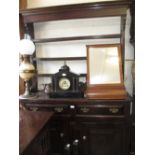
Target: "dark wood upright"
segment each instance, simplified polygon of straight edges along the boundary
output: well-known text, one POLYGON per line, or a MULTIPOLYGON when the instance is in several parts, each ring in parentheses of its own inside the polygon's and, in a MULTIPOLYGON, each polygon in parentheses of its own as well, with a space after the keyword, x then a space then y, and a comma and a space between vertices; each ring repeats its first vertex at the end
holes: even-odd
MULTIPOLYGON (((20 35, 21 40, 24 36, 24 23, 21 15, 19 15, 19 20, 20 34, 20 35)), ((23 94, 24 92, 24 82, 20 77, 19 79, 19 94, 23 94)), ((27 1, 25 0, 20 0, 19 3, 19 9, 26 9, 27 5, 27 1)), ((20 56, 21 61, 22 61, 22 57, 20 56)))

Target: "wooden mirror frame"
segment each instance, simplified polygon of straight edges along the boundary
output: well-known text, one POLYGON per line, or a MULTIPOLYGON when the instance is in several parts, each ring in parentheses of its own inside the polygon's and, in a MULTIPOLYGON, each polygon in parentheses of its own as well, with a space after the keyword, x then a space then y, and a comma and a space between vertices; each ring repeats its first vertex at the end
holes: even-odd
POLYGON ((86 93, 88 98, 93 99, 123 99, 127 98, 127 93, 124 86, 123 76, 122 61, 121 45, 119 44, 102 44, 98 45, 87 45, 87 89, 86 93), (114 83, 96 84, 90 84, 90 62, 89 57, 90 59, 89 49, 93 47, 94 48, 99 48, 104 47, 102 48, 111 47, 117 47, 118 51, 119 66, 120 78, 120 83, 114 83))

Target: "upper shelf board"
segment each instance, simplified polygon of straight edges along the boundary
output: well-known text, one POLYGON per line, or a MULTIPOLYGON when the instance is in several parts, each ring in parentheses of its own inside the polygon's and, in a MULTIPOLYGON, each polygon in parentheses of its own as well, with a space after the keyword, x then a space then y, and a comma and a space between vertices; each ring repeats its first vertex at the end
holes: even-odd
POLYGON ((58 6, 46 7, 42 8, 28 9, 20 10, 20 14, 23 18, 23 20, 25 24, 27 23, 42 22, 56 20, 74 19, 85 18, 101 17, 116 16, 122 16, 126 15, 126 12, 132 3, 132 1, 130 0, 122 0, 120 1, 109 1, 90 3, 81 4, 67 5, 58 6))

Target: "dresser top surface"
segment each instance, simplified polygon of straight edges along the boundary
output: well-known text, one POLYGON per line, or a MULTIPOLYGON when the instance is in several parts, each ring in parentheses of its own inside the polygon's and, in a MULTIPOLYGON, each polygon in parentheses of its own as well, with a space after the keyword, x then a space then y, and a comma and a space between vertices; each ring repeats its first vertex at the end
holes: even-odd
POLYGON ((131 100, 131 98, 129 96, 125 99, 89 99, 85 97, 83 98, 51 98, 49 97, 45 94, 41 92, 40 92, 36 94, 36 97, 32 98, 25 99, 23 98, 19 98, 19 101, 22 102, 34 102, 32 103, 39 102, 46 102, 51 103, 49 102, 54 103, 52 102, 58 103, 56 102, 61 103, 66 103, 64 102, 71 103, 94 103, 99 102, 97 103, 103 102, 101 103, 107 102, 111 103, 112 102, 130 102, 131 100))

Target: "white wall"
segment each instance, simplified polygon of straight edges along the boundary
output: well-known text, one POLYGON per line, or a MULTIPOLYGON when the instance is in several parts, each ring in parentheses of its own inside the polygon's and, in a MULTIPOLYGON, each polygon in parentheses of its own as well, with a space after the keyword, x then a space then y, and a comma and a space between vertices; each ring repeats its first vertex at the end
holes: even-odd
MULTIPOLYGON (((28 8, 34 8, 38 7, 53 6, 60 5, 75 4, 82 3, 95 2, 106 1, 104 0, 27 0, 28 6, 28 8)), ((116 1, 114 0, 105 0, 108 1, 116 1)))
MULTIPOLYGON (((120 32, 120 17, 109 17, 105 18, 101 18, 83 19, 70 20, 54 21, 40 23, 36 23, 34 24, 35 30, 35 38, 39 39, 40 38, 56 38, 63 37, 84 36, 92 35, 111 34, 115 34, 113 33, 119 34, 120 32)), ((83 40, 75 41, 55 42, 43 44, 37 44, 36 49, 36 53, 37 57, 41 58, 44 57, 67 57, 82 56, 86 56, 86 45, 93 44, 100 44, 119 43, 121 39, 96 39, 92 40, 83 40)), ((63 61, 56 61, 58 62, 52 61, 38 61, 37 63, 38 73, 56 73, 59 69, 64 63, 63 61)), ((67 65, 69 65, 71 69, 71 71, 79 74, 82 73, 87 73, 86 62, 87 61, 67 61, 67 65)), ((45 78, 41 77, 38 81, 39 85, 39 89, 42 82, 46 81, 50 82, 51 78, 45 78)))
POLYGON ((125 31, 125 84, 126 88, 130 95, 131 94, 132 96, 133 90, 133 80, 131 72, 132 65, 134 61, 134 49, 132 45, 131 45, 129 41, 130 37, 130 28, 131 18, 129 10, 127 12, 126 24, 125 31))

